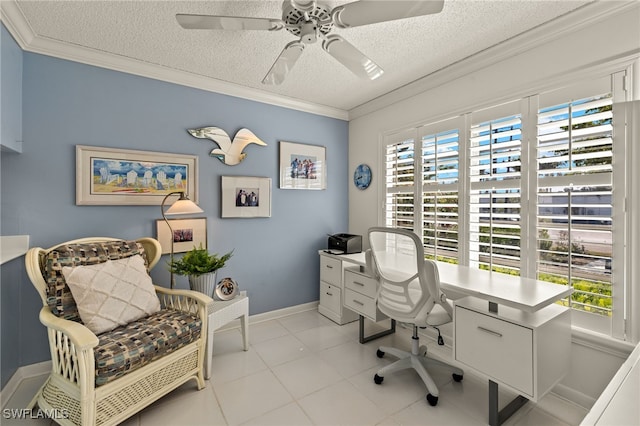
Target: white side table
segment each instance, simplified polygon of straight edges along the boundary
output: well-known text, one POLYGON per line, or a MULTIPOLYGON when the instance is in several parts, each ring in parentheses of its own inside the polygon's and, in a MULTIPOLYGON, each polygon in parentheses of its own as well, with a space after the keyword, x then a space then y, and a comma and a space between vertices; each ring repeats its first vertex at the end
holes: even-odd
POLYGON ((208 335, 205 353, 205 379, 209 379, 211 375, 214 331, 234 320, 240 317, 243 342, 243 348, 246 352, 249 348, 248 325, 248 317, 249 313, 248 304, 249 300, 246 291, 242 291, 234 299, 226 301, 219 301, 215 300, 209 305, 208 320, 208 335))

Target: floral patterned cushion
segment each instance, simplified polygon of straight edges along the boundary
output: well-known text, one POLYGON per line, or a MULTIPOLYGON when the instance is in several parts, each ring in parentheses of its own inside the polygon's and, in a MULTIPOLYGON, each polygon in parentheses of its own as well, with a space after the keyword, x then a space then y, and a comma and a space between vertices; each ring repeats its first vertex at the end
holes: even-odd
POLYGON ((164 309, 149 316, 97 336, 100 344, 94 349, 96 369, 96 386, 100 386, 139 368, 198 339, 201 333, 202 321, 197 317, 188 313, 168 309, 164 309))
POLYGON ((63 245, 49 251, 44 257, 42 267, 44 277, 47 284, 47 302, 53 314, 65 319, 81 322, 77 307, 70 290, 66 283, 62 270, 65 266, 72 267, 84 265, 92 265, 110 260, 115 260, 137 255, 141 255, 148 269, 148 260, 143 246, 135 241, 119 241, 108 241, 96 243, 74 244, 63 245))

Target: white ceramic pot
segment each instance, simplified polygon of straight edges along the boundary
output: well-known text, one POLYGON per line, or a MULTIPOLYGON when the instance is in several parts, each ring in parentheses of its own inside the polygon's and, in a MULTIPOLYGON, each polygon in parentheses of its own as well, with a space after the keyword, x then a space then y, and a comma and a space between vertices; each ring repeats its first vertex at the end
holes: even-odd
POLYGON ((194 290, 205 294, 210 297, 213 297, 214 292, 216 284, 216 272, 212 272, 196 276, 191 274, 188 278, 191 290, 194 290))

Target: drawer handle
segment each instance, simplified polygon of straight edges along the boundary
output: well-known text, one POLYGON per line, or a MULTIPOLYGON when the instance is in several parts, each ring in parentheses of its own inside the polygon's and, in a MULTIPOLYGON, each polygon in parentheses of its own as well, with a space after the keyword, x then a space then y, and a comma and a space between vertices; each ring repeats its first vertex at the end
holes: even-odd
POLYGON ((332 296, 333 296, 333 294, 328 292, 326 292, 327 295, 332 296))
POLYGON ((357 300, 353 299, 353 302, 361 306, 365 306, 363 305, 365 304, 357 300))
POLYGON ((333 266, 329 265, 326 265, 327 268, 332 269, 333 269, 333 266))
POLYGON ((487 333, 498 337, 502 337, 503 335, 500 333, 483 327, 479 326, 477 328, 482 331, 487 333))
POLYGON ((353 281, 354 284, 364 287, 366 285, 357 281, 353 281))

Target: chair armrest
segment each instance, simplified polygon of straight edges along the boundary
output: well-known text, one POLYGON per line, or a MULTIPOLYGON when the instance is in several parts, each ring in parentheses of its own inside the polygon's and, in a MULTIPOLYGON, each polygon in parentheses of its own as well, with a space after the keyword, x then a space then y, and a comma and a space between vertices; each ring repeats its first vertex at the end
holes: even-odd
POLYGON ((163 307, 174 309, 187 312, 198 315, 204 321, 207 317, 209 309, 209 306, 213 304, 213 299, 205 294, 191 290, 184 290, 170 289, 155 285, 155 288, 163 307))
POLYGON ((90 349, 92 349, 98 345, 99 339, 94 333, 81 323, 60 318, 51 313, 50 309, 47 307, 43 307, 40 312, 39 316, 41 323, 49 329, 55 330, 60 332, 67 336, 71 342, 75 346, 77 351, 84 351, 90 349))
POLYGON ((80 387, 80 394, 84 396, 95 389, 95 363, 94 348, 99 344, 99 339, 94 333, 81 323, 60 318, 52 314, 49 308, 45 306, 41 310, 39 315, 41 322, 47 329, 52 360, 52 372, 62 379, 80 387))

